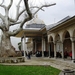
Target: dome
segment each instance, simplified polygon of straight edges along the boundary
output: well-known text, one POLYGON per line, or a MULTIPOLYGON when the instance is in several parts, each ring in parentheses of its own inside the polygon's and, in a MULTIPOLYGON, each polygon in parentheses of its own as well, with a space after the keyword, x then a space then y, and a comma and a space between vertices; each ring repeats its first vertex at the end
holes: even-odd
POLYGON ((28 24, 26 25, 31 24, 46 24, 44 22, 37 17, 37 14, 33 19, 26 23, 28 24))
POLYGON ((45 25, 43 21, 41 20, 40 20, 36 15, 33 19, 28 22, 27 23, 25 28, 43 28, 45 25))

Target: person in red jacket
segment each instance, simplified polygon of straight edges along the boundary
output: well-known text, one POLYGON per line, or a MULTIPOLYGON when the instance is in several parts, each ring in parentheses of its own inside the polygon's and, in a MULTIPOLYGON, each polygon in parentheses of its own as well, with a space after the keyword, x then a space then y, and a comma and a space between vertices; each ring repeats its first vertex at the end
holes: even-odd
POLYGON ((66 50, 64 53, 64 58, 67 58, 68 54, 68 52, 66 50))
POLYGON ((72 51, 70 51, 69 55, 71 58, 72 60, 72 51))

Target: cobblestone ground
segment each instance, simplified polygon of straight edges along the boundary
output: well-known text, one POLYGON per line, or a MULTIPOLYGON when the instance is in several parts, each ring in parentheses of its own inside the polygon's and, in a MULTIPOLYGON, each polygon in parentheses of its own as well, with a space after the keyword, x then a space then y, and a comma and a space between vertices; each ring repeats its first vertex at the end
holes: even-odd
POLYGON ((31 59, 29 59, 25 58, 25 62, 23 63, 1 63, 4 65, 49 65, 53 67, 57 68, 61 70, 66 69, 70 69, 75 70, 75 63, 74 63, 70 60, 57 59, 53 58, 43 57, 45 58, 39 57, 31 57, 31 59))

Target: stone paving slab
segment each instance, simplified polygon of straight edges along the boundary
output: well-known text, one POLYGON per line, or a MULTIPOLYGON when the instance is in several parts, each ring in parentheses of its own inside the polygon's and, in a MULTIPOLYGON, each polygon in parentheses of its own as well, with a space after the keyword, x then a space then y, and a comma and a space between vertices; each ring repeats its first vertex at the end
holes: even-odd
POLYGON ((46 58, 38 57, 31 57, 33 58, 29 59, 26 58, 24 63, 1 63, 4 65, 46 65, 51 66, 57 68, 61 70, 66 69, 71 69, 75 70, 75 62, 74 64, 71 60, 67 60, 59 59, 44 57, 46 58))

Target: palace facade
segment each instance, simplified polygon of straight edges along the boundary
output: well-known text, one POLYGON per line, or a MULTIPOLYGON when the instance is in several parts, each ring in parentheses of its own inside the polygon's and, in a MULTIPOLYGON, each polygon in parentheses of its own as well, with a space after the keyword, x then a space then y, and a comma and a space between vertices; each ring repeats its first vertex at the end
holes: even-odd
POLYGON ((69 59, 73 61, 74 63, 75 61, 75 16, 71 17, 68 16, 58 22, 50 25, 45 25, 44 22, 36 17, 26 24, 25 30, 24 28, 20 33, 16 35, 16 37, 20 37, 22 38, 21 42, 22 41, 24 37, 24 41, 26 37, 27 38, 28 38, 25 42, 25 47, 24 51, 32 51, 32 53, 36 55, 38 57, 42 56, 43 58, 44 56, 47 57, 60 58, 65 59, 69 59))

